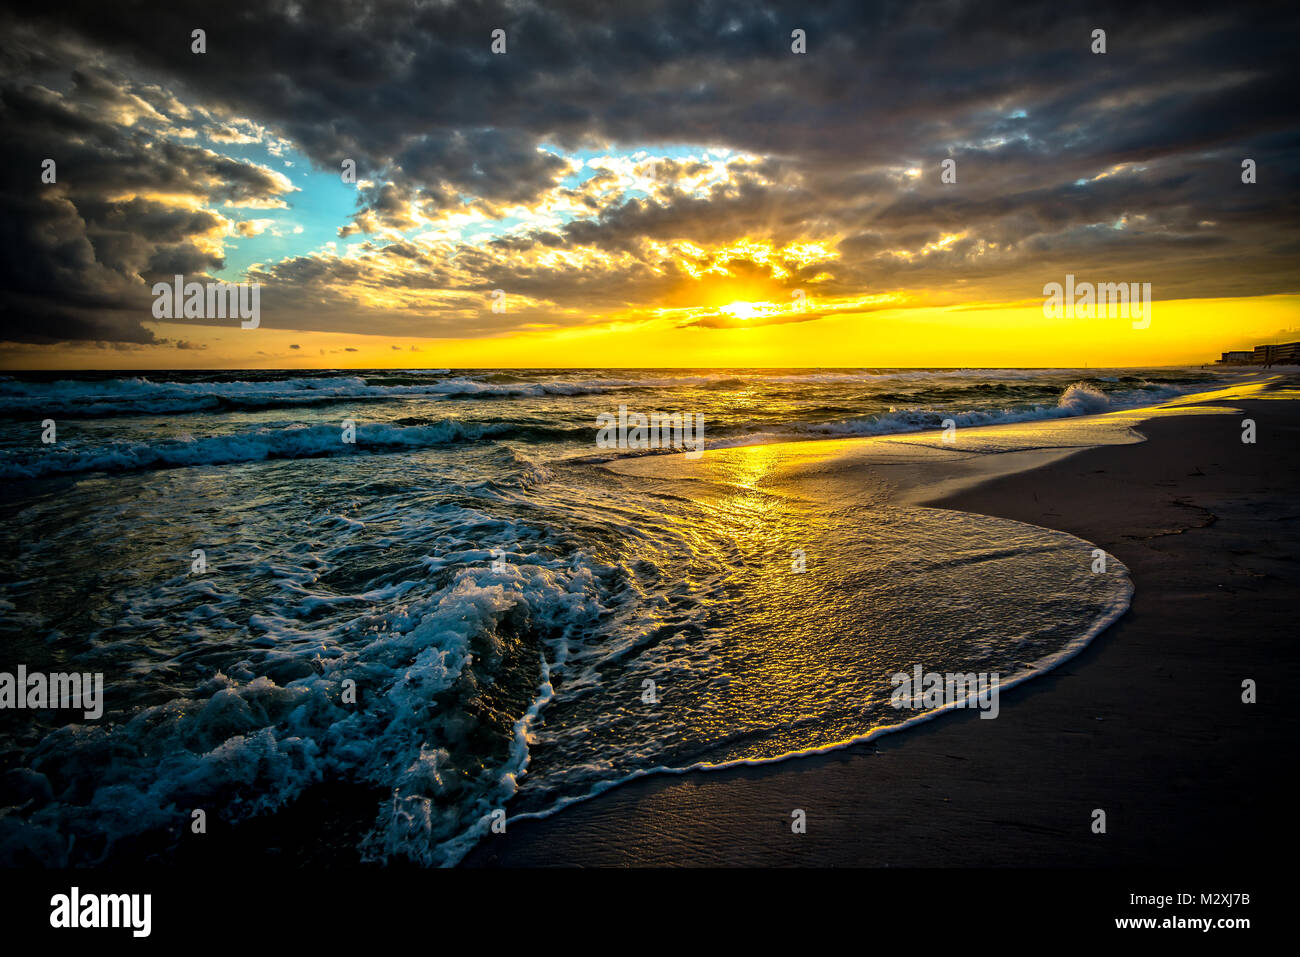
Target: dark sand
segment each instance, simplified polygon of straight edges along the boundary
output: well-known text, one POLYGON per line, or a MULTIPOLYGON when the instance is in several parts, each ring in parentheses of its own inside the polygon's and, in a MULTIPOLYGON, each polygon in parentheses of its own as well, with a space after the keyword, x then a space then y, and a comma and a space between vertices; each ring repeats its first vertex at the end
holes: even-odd
POLYGON ((963 711, 844 750, 760 767, 640 779, 546 819, 511 822, 507 834, 487 837, 465 860, 465 866, 790 865, 875 866, 1005 865, 1060 866, 1255 864, 1289 858, 1294 843, 1286 782, 1292 769, 1298 599, 1296 555, 1300 524, 1300 401, 1256 399, 1215 403, 1243 410, 1241 414, 1193 414, 1138 423, 1147 443, 1084 450, 1031 470, 999 477, 927 504, 1000 516, 1064 530, 1104 547, 1129 567, 1137 590, 1130 611, 1077 656, 1049 674, 1002 693, 1000 717, 990 722, 963 711), (1241 443, 1241 419, 1249 415, 1258 425, 1257 445, 1241 443), (1089 829, 1094 807, 1107 811, 1108 832, 1098 836, 1089 829), (791 834, 791 809, 807 811, 807 834, 791 834), (1244 678, 1258 682, 1259 704, 1241 703, 1244 678))

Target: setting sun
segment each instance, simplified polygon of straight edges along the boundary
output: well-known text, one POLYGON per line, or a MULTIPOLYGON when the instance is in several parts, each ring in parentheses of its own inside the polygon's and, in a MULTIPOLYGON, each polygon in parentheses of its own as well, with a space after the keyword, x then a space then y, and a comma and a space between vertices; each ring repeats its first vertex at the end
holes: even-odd
POLYGON ((721 311, 735 318, 744 320, 753 318, 759 314, 754 303, 743 301, 737 301, 724 306, 721 311))

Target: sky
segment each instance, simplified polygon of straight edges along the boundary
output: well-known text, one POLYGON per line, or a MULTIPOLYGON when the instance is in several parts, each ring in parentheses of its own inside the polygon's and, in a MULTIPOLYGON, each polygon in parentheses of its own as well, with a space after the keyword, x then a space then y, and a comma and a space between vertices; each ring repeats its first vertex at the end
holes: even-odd
POLYGON ((1295 5, 1056 3, 1008 7, 968 2, 734 3, 330 2, 35 4, 0 14, 0 368, 17 369, 857 366, 1097 366, 1205 363, 1226 350, 1300 338, 1300 154, 1295 5), (257 283, 257 328, 223 317, 158 318, 156 287, 180 275, 187 282, 257 283), (1146 316, 1044 314, 1045 288, 1075 282, 1151 284, 1146 316))

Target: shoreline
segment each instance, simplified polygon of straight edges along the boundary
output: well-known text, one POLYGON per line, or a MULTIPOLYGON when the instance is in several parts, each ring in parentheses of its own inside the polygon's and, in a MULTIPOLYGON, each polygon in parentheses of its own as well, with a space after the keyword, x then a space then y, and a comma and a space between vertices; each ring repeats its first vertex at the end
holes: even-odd
MULTIPOLYGON (((1147 689, 1130 669, 1175 678, 1158 646, 1161 633, 1181 635, 1203 655, 1222 652, 1222 633, 1272 629, 1251 645, 1260 685, 1284 686, 1295 673, 1283 646, 1285 586, 1243 612, 1208 589, 1205 576, 1285 578, 1296 528, 1256 550, 1236 548, 1216 562, 1226 539, 1251 538, 1245 516, 1239 529, 1220 524, 1217 512, 1241 507, 1230 499, 1256 479, 1266 484, 1259 504, 1290 513, 1292 482, 1271 483, 1296 473, 1297 402, 1259 397, 1223 398, 1225 390, 1175 399, 1167 415, 1155 407, 1107 414, 1147 435, 1142 443, 1040 448, 983 455, 954 480, 951 460, 942 464, 948 480, 921 482, 897 500, 1023 521, 1073 534, 1110 551, 1131 570, 1137 591, 1127 612, 1059 664, 1003 691, 1002 716, 995 722, 972 721, 974 714, 946 714, 828 752, 792 755, 763 765, 642 775, 541 819, 512 818, 508 834, 488 836, 464 858, 461 866, 632 865, 735 865, 1156 864, 1175 859, 1203 863, 1207 849, 1181 833, 1211 815, 1221 823, 1213 845, 1227 855, 1275 816, 1239 806, 1236 826, 1224 826, 1218 811, 1234 805, 1230 774, 1208 773, 1187 742, 1232 744, 1219 758, 1235 768, 1270 741, 1275 749, 1287 744, 1280 704, 1242 705, 1237 681, 1202 673, 1182 649, 1172 658, 1192 674, 1188 690, 1215 695, 1210 721, 1176 702, 1155 678, 1147 689), (1290 436, 1272 435, 1270 456, 1245 473, 1237 417, 1224 414, 1238 408, 1290 436), (1167 766, 1180 782, 1195 782, 1202 798, 1179 804, 1148 774, 1152 766, 1167 766), (1190 577, 1214 606, 1190 616, 1175 606, 1190 577), (1151 757, 1160 735, 1123 736, 1134 728, 1163 728, 1176 744, 1165 765, 1151 757), (808 811, 808 834, 792 836, 787 825, 792 807, 808 811), (1109 833, 1092 835, 1090 814, 1109 807, 1109 833), (1155 814, 1131 805, 1145 797, 1155 814), (1204 627, 1215 622, 1220 628, 1218 641, 1204 627), (907 851, 920 840, 932 853, 907 851)), ((868 445, 925 445, 931 438, 912 436, 797 444, 802 471, 773 475, 773 485, 841 501, 867 469, 925 476, 927 451, 884 463, 861 453, 868 445)), ((719 449, 710 468, 733 452, 719 449)))

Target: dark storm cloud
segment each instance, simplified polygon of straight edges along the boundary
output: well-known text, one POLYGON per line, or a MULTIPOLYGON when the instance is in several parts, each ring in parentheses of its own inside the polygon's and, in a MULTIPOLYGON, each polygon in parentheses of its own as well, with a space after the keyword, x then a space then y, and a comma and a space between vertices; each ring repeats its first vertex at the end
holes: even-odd
MULTIPOLYGON (((149 282, 175 273, 202 274, 223 266, 208 240, 224 231, 226 221, 208 209, 162 202, 151 195, 189 196, 197 203, 274 202, 288 184, 278 175, 205 149, 159 140, 150 131, 167 121, 146 98, 125 90, 123 75, 96 67, 61 68, 78 61, 76 46, 45 43, 21 27, 10 27, 0 59, 0 135, 6 147, 0 157, 0 283, 5 339, 44 343, 88 338, 148 344, 156 339, 140 322, 151 317, 149 282), (64 90, 47 88, 31 70, 68 81, 64 90), (55 159, 55 182, 42 182, 43 162, 55 159)), ((164 105, 168 97, 155 88, 143 91, 164 105)))
MULTIPOLYGON (((664 143, 724 147, 763 158, 704 192, 675 186, 701 170, 688 161, 662 160, 654 195, 601 202, 592 191, 571 193, 592 215, 475 247, 387 241, 364 247, 361 260, 300 256, 265 268, 267 318, 345 329, 349 304, 321 305, 339 285, 448 291, 445 314, 419 320, 426 334, 483 334, 538 317, 526 310, 468 320, 469 296, 500 287, 571 313, 669 295, 689 277, 647 257, 646 240, 714 245, 749 235, 781 245, 812 237, 834 240, 835 261, 783 271, 737 261, 736 271, 789 290, 813 279, 827 296, 907 287, 951 290, 954 296, 1031 294, 1059 270, 1128 268, 1180 295, 1224 295, 1296 289, 1292 233, 1297 220, 1296 12, 1287 7, 1061 2, 1002 9, 974 2, 777 5, 744 2, 396 4, 329 0, 319 3, 112 5, 95 2, 32 6, 0 23, 0 130, 11 147, 3 160, 4 337, 148 339, 136 311, 152 274, 220 268, 208 237, 221 225, 203 214, 119 195, 188 191, 212 203, 274 202, 285 187, 264 169, 160 137, 191 108, 249 120, 288 140, 326 170, 352 158, 366 184, 345 236, 411 228, 413 205, 425 218, 472 210, 491 218, 506 204, 527 204, 556 191, 568 164, 538 146, 648 148, 664 143), (34 182, 40 159, 55 152, 76 176, 43 191, 34 182), (609 254, 541 267, 531 256, 585 249, 609 254), (1240 160, 1258 161, 1260 185, 1240 183, 1240 160), (490 32, 507 30, 508 54, 491 55, 490 32), (807 31, 807 55, 790 53, 790 30, 807 31), (940 184, 939 163, 956 159, 957 184, 940 184), (190 31, 207 30, 207 54, 190 53, 190 31), (1108 53, 1092 55, 1089 35, 1106 28, 1108 53)), ((408 332, 415 319, 397 314, 385 331, 408 332)))

